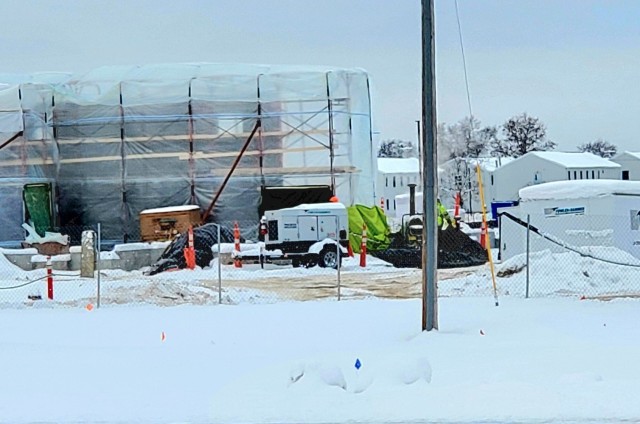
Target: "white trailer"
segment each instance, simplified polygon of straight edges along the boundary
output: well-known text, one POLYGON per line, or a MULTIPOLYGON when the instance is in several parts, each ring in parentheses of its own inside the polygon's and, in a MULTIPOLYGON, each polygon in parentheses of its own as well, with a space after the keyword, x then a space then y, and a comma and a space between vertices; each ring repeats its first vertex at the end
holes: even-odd
MULTIPOLYGON (((290 260, 294 267, 301 266, 309 267, 317 265, 324 267, 337 268, 342 258, 347 255, 348 237, 348 216, 346 207, 340 203, 319 203, 317 204, 303 204, 293 207, 270 211, 265 211, 264 218, 267 232, 264 239, 265 251, 261 256, 264 260, 271 261, 290 260)), ((242 259, 256 259, 245 255, 242 255, 242 259)))

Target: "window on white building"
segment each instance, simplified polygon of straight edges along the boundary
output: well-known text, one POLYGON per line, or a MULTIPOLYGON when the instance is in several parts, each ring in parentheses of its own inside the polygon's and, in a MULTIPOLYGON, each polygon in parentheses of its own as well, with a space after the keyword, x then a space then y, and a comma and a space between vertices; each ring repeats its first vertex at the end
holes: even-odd
POLYGON ((394 175, 393 180, 393 187, 396 187, 396 178, 394 175))

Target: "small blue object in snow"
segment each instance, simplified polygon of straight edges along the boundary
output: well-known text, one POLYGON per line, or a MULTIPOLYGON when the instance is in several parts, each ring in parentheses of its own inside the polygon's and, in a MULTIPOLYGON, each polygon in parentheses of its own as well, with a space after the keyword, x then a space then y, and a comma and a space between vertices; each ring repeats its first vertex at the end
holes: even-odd
POLYGON ((357 358, 355 363, 355 367, 358 371, 360 369, 362 364, 361 365, 361 361, 357 358))

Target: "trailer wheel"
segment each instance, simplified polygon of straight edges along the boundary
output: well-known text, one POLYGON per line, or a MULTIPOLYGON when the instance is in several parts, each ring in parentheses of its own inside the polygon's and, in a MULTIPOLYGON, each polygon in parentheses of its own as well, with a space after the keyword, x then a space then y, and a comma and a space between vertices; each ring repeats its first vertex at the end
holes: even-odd
POLYGON ((300 259, 296 258, 293 258, 291 263, 292 265, 292 267, 296 268, 300 267, 301 264, 300 259))
POLYGON ((322 267, 332 268, 337 269, 339 262, 341 258, 338 254, 337 249, 333 246, 325 246, 319 255, 319 265, 322 267))

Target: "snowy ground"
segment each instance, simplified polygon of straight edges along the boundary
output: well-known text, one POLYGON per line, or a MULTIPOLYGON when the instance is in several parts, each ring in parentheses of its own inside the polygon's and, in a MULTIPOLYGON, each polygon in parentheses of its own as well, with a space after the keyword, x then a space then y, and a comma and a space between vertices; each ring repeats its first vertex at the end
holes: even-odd
POLYGON ((5 365, 0 383, 0 423, 88 423, 211 423, 474 422, 555 422, 588 420, 616 422, 640 419, 640 368, 636 366, 640 353, 640 310, 636 300, 592 301, 573 298, 533 299, 506 298, 496 308, 491 297, 439 299, 439 332, 421 333, 419 300, 365 300, 338 302, 300 302, 260 305, 184 306, 169 308, 150 306, 136 308, 0 310, 0 361, 5 365), (355 368, 356 359, 361 363, 360 371, 355 368))
MULTIPOLYGON (((640 422, 640 368, 636 366, 640 354, 639 299, 621 298, 605 301, 581 297, 639 293, 637 269, 604 264, 572 253, 555 254, 545 251, 531 257, 531 299, 524 299, 524 258, 514 258, 496 267, 500 306, 495 307, 489 267, 439 271, 439 332, 421 333, 420 271, 390 268, 373 260, 365 271, 347 260, 343 271, 345 300, 338 302, 335 293, 335 271, 273 267, 263 272, 256 267, 222 268, 224 304, 217 304, 216 268, 168 273, 148 278, 140 272, 106 271, 103 277, 105 308, 94 308, 95 280, 68 276, 67 286, 56 286, 56 301, 25 301, 26 295, 45 288, 42 282, 0 291, 0 362, 5 364, 0 381, 0 423, 318 423, 567 422, 640 422), (296 287, 309 291, 320 284, 328 294, 317 301, 288 302, 282 287, 296 287), (11 292, 17 300, 5 301, 11 292)), ((44 276, 44 270, 24 272, 4 262, 0 263, 0 290, 44 276)))

